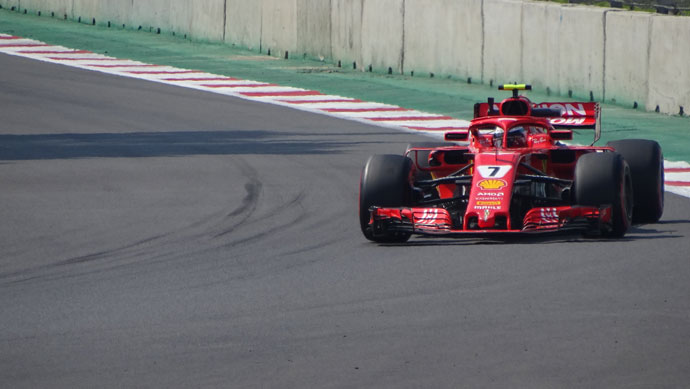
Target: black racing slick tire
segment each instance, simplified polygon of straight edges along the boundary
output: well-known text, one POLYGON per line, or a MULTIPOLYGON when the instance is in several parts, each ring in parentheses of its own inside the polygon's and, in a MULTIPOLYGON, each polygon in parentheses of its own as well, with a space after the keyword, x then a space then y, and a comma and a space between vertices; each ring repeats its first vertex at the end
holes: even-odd
POLYGON ((412 168, 412 161, 408 157, 397 155, 374 155, 369 158, 362 172, 360 184, 359 209, 360 224, 362 232, 367 239, 379 243, 400 243, 405 242, 409 239, 411 234, 406 232, 393 232, 383 235, 374 235, 369 225, 370 215, 369 209, 373 206, 388 207, 401 207, 410 205, 412 196, 412 190, 410 182, 410 176, 412 168))
POLYGON ((663 213, 664 203, 664 166, 662 149, 656 141, 639 139, 628 139, 608 142, 606 146, 611 147, 621 154, 629 165, 633 182, 634 202, 633 219, 634 223, 653 223, 659 221, 663 213))
POLYGON ((622 155, 614 152, 595 153, 597 152, 581 155, 576 164, 574 183, 574 195, 576 204, 586 206, 599 206, 612 205, 612 224, 601 230, 602 235, 606 237, 619 238, 624 236, 632 222, 633 200, 633 194, 632 179, 629 167, 622 155))

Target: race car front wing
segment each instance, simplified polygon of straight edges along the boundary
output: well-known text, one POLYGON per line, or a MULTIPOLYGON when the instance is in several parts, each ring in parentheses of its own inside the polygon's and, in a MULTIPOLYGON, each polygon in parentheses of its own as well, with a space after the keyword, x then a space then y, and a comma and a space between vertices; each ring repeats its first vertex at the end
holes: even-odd
POLYGON ((369 225, 374 236, 381 236, 394 232, 405 232, 424 235, 455 235, 537 233, 561 231, 581 231, 596 234, 602 231, 602 227, 610 224, 612 219, 612 206, 595 207, 585 206, 560 206, 556 207, 544 207, 534 208, 527 212, 523 220, 521 228, 507 228, 501 225, 488 229, 456 227, 464 223, 454 223, 451 215, 445 208, 420 208, 416 207, 394 208, 371 207, 369 225))

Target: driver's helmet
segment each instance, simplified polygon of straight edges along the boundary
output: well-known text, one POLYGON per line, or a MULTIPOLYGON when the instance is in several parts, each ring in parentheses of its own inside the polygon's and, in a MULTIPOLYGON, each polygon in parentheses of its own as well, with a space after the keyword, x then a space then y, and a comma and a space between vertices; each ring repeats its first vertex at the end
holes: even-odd
POLYGON ((502 146, 504 131, 501 127, 496 127, 492 133, 491 134, 493 137, 493 143, 494 147, 500 148, 502 146))
POLYGON ((518 126, 509 130, 506 139, 506 147, 512 148, 527 147, 527 134, 525 130, 522 126, 518 126))

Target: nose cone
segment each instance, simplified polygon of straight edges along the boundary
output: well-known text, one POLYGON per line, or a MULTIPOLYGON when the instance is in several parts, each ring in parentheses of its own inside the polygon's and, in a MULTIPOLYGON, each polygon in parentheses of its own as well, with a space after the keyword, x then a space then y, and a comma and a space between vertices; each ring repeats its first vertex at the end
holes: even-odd
MULTIPOLYGON (((465 221, 476 220, 476 229, 507 229, 509 216, 512 187, 517 169, 515 167, 520 157, 517 153, 487 153, 475 155, 475 168, 473 174, 473 183, 470 193, 470 197, 466 214, 465 221)), ((475 227, 468 224, 465 228, 475 227)))

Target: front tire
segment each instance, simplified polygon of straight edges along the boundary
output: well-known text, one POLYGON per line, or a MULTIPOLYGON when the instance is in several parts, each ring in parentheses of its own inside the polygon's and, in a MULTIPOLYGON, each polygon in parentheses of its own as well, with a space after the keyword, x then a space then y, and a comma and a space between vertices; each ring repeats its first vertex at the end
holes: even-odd
POLYGON ((575 203, 579 205, 600 207, 606 205, 612 205, 612 222, 608 229, 602 229, 602 234, 607 237, 619 238, 624 236, 632 222, 633 198, 633 185, 629 166, 620 154, 613 152, 598 153, 595 152, 581 155, 576 164, 574 186, 575 203))
POLYGON ((406 232, 393 232, 382 235, 374 235, 369 225, 370 217, 369 208, 373 206, 388 207, 402 207, 411 205, 412 191, 410 182, 412 167, 412 159, 399 155, 374 155, 368 159, 362 172, 360 184, 359 213, 361 231, 368 240, 380 243, 398 243, 405 242, 409 239, 411 234, 406 232))
POLYGON ((607 146, 613 148, 620 153, 629 165, 633 182, 634 202, 633 221, 637 223, 655 223, 662 217, 664 205, 664 178, 663 155, 660 145, 656 141, 637 139, 628 139, 608 142, 607 146))

